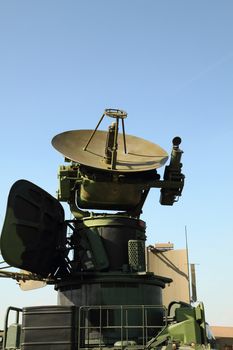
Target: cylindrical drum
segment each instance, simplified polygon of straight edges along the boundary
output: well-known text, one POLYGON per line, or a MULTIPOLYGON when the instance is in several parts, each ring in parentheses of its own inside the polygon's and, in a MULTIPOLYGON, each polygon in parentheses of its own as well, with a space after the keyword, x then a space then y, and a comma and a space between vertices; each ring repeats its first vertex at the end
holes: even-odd
POLYGON ((122 270, 122 267, 129 264, 128 249, 128 242, 134 240, 138 240, 144 243, 146 239, 145 232, 145 222, 141 220, 126 217, 122 216, 117 216, 108 215, 92 218, 85 218, 81 221, 78 222, 76 226, 81 235, 84 234, 88 236, 97 232, 100 237, 109 262, 109 270, 111 271, 122 270))
POLYGON ((74 305, 79 307, 80 313, 79 317, 80 325, 83 335, 83 340, 89 343, 95 344, 100 341, 109 345, 124 339, 136 341, 137 344, 141 344, 142 340, 149 339, 157 334, 163 325, 164 309, 162 305, 162 289, 165 285, 165 281, 150 274, 145 273, 137 276, 130 274, 115 274, 110 277, 106 274, 101 276, 89 278, 86 276, 84 280, 72 284, 67 282, 60 283, 57 287, 59 291, 58 294, 58 303, 61 305, 74 305))

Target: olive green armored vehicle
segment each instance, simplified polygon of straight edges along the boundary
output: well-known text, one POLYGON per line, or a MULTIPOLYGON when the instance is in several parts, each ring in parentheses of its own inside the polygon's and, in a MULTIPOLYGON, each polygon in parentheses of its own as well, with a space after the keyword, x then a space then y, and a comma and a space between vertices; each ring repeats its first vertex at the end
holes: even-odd
POLYGON ((126 134, 125 127, 126 112, 116 109, 106 109, 94 130, 77 130, 67 131, 55 136, 52 141, 52 146, 65 157, 66 164, 59 167, 59 187, 56 199, 42 189, 27 180, 19 180, 12 186, 9 195, 5 220, 0 240, 2 257, 9 266, 20 269, 12 272, 0 269, 0 275, 17 279, 26 289, 27 283, 53 284, 58 294, 58 305, 25 307, 21 309, 10 306, 6 311, 5 325, 2 334, 2 349, 39 350, 111 350, 174 349, 210 348, 210 342, 207 336, 204 309, 201 303, 195 306, 174 300, 167 308, 163 305, 162 290, 172 280, 164 276, 158 276, 146 270, 145 258, 146 224, 140 218, 145 201, 151 188, 157 188, 161 191, 160 200, 161 205, 172 206, 181 195, 184 184, 181 160, 182 152, 179 146, 182 140, 178 137, 174 137, 170 160, 161 179, 156 170, 163 166, 169 158, 167 152, 157 145, 138 137, 126 134), (64 209, 60 202, 67 202, 74 219, 65 221, 64 209), (103 118, 109 118, 109 128, 105 131, 99 130, 103 118), (15 314, 15 323, 9 322, 11 314, 15 314))

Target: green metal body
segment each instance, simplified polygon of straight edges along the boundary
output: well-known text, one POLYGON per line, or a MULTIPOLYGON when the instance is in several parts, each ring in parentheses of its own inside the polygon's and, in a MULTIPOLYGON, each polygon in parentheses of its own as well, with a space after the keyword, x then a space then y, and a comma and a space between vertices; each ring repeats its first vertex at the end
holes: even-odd
POLYGON ((151 188, 159 188, 161 192, 160 203, 164 205, 173 205, 181 195, 184 183, 179 145, 182 140, 178 137, 174 138, 170 163, 166 167, 162 181, 156 170, 166 162, 168 155, 161 147, 148 141, 125 134, 124 120, 127 116, 126 112, 107 108, 94 130, 77 130, 65 132, 56 136, 52 141, 54 147, 62 153, 70 164, 59 168, 59 179, 58 200, 31 182, 24 180, 17 181, 12 187, 9 195, 6 215, 0 242, 3 257, 8 264, 29 272, 12 273, 8 276, 18 279, 41 280, 55 285, 58 295, 58 305, 29 307, 21 309, 10 307, 7 312, 2 350, 136 350, 157 349, 168 350, 209 347, 206 334, 203 304, 195 307, 180 302, 172 303, 167 310, 163 305, 162 290, 172 280, 146 271, 145 255, 146 225, 140 218, 144 203, 151 188), (114 119, 107 132, 97 130, 105 115, 114 119), (59 202, 67 202, 74 217, 74 220, 64 220, 64 210, 59 202), (15 324, 9 324, 9 312, 16 312, 15 324), (117 132, 122 123, 123 134, 117 132), (106 211, 101 214, 98 210, 106 211))

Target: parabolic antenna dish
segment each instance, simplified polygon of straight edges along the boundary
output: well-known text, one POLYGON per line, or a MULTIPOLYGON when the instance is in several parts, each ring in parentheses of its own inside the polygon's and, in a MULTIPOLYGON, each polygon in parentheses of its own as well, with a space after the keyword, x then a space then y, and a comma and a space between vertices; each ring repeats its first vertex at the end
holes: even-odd
POLYGON ((159 146, 141 138, 129 135, 125 135, 127 152, 124 151, 124 143, 123 134, 118 133, 118 144, 116 164, 115 169, 112 169, 110 165, 105 162, 105 155, 107 132, 97 130, 87 148, 86 146, 94 130, 70 130, 57 135, 52 140, 53 147, 67 158, 73 161, 86 166, 102 170, 116 172, 141 172, 159 168, 164 165, 168 158, 167 152, 159 146))

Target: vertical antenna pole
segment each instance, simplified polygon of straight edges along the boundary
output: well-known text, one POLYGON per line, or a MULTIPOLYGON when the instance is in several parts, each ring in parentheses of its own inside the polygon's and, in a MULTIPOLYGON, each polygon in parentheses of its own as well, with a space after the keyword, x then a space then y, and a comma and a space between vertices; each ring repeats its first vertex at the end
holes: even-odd
POLYGON ((195 264, 190 264, 191 270, 191 275, 192 291, 192 301, 196 302, 197 300, 197 292, 196 283, 196 279, 195 264))
POLYGON ((117 116, 116 121, 116 123, 114 133, 114 143, 112 149, 112 154, 111 165, 111 169, 115 169, 116 167, 117 156, 118 142, 117 144, 118 138, 119 123, 119 119, 117 116))
POLYGON ((185 232, 186 248, 187 259, 188 271, 188 286, 189 298, 189 302, 191 302, 191 293, 190 278, 189 260, 189 254, 188 245, 187 228, 185 224, 185 232))

